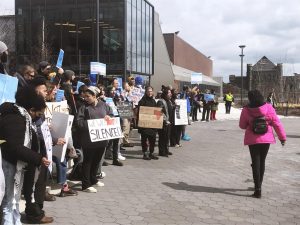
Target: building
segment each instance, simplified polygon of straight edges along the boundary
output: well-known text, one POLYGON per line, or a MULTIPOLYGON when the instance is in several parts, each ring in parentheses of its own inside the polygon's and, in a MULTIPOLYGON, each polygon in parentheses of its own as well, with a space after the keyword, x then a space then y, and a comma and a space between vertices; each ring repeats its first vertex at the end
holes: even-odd
POLYGON ((70 68, 81 74, 89 74, 90 62, 94 61, 98 61, 107 65, 107 75, 121 76, 125 77, 131 74, 138 74, 144 76, 145 80, 149 80, 149 77, 153 74, 154 66, 154 46, 153 42, 154 38, 153 26, 154 16, 154 8, 147 0, 99 0, 99 6, 96 0, 51 0, 47 1, 33 0, 15 0, 16 22, 16 34, 17 60, 20 65, 29 62, 37 63, 43 59, 49 60, 55 65, 59 49, 63 49, 65 52, 63 63, 63 67, 67 69, 70 68))

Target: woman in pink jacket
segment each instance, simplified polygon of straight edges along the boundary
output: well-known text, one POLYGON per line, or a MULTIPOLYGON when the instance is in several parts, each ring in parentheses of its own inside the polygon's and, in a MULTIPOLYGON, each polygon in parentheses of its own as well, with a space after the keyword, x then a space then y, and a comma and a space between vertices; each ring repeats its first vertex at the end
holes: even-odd
POLYGON ((261 198, 261 187, 263 179, 265 168, 265 161, 270 145, 275 143, 275 138, 273 132, 273 127, 281 143, 283 147, 286 140, 286 135, 283 126, 278 117, 272 105, 264 102, 264 98, 258 90, 248 91, 248 96, 249 102, 248 106, 244 107, 241 114, 240 119, 239 125, 241 129, 245 129, 244 144, 249 146, 249 149, 252 161, 252 169, 255 187, 255 191, 252 197, 261 198))

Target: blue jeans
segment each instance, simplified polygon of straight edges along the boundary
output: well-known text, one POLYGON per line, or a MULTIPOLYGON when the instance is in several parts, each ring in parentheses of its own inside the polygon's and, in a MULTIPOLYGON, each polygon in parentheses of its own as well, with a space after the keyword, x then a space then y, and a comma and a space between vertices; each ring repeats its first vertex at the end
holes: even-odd
MULTIPOLYGON (((8 162, 2 158, 3 159, 2 163, 2 167, 5 178, 5 194, 2 203, 3 212, 2 225, 22 225, 21 221, 20 220, 21 218, 19 210, 20 193, 19 193, 14 194, 14 179, 16 171, 16 165, 14 165, 8 162)), ((22 189, 24 172, 23 170, 22 178, 20 183, 19 192, 21 192, 22 189)))
POLYGON ((62 185, 66 183, 67 179, 67 164, 66 157, 63 162, 59 162, 61 161, 55 156, 52 156, 52 159, 55 164, 56 164, 57 176, 57 183, 62 185))

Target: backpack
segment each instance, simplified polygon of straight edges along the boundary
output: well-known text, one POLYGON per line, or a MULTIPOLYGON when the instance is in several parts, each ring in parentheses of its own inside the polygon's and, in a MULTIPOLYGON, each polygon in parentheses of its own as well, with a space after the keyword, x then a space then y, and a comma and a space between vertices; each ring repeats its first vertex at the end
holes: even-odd
POLYGON ((267 133, 268 129, 268 124, 265 117, 263 115, 262 117, 258 117, 254 118, 252 125, 252 131, 256 134, 263 134, 267 133))

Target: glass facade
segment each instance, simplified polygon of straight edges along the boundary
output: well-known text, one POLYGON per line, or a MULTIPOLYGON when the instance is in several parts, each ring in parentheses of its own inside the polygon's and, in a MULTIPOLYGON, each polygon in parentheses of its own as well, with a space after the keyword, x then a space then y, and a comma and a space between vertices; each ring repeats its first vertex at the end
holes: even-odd
POLYGON ((16 39, 18 63, 22 64, 30 62, 37 63, 42 60, 47 60, 55 64, 57 59, 57 55, 61 47, 65 52, 63 66, 66 70, 71 68, 79 73, 88 74, 90 61, 97 61, 97 24, 99 28, 99 61, 103 63, 107 64, 107 75, 121 75, 133 73, 151 75, 153 71, 150 58, 152 54, 153 38, 151 35, 153 31, 153 7, 143 0, 134 0, 130 1, 124 0, 99 0, 99 25, 96 21, 97 10, 97 4, 96 0, 16 0, 16 39), (130 22, 126 21, 130 17, 130 22))
POLYGON ((154 10, 153 6, 146 1, 140 0, 127 0, 127 21, 126 19, 127 27, 127 70, 132 73, 153 74, 153 39, 154 41, 153 32, 153 18, 154 10))

